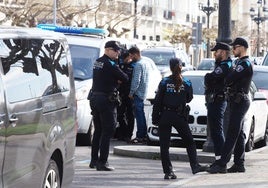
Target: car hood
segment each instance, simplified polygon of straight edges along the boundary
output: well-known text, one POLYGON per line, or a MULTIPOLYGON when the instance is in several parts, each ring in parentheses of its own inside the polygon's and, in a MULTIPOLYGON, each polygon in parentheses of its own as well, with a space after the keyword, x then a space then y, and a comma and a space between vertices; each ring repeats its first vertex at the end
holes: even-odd
POLYGON ((190 114, 194 114, 205 115, 207 114, 207 110, 205 104, 205 96, 203 95, 194 95, 193 99, 191 99, 193 100, 189 103, 190 109, 191 107, 190 114))

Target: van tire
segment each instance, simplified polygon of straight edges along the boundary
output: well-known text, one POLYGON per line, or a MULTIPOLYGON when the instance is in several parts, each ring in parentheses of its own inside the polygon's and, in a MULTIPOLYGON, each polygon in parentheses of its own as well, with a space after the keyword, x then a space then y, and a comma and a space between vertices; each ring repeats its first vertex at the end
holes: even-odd
POLYGON ((43 184, 43 188, 60 188, 61 186, 61 181, 59 172, 57 164, 53 159, 50 159, 46 172, 45 177, 43 184))

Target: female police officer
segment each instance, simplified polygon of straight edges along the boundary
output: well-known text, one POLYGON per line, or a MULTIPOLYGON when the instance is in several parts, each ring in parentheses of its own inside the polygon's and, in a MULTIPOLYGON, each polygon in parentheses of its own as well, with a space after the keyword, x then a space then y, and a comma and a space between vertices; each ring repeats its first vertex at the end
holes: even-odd
POLYGON ((165 173, 164 179, 175 179, 177 178, 173 171, 173 170, 169 155, 169 148, 171 132, 172 126, 177 130, 180 135, 186 146, 191 168, 193 174, 206 170, 208 168, 205 166, 201 166, 198 162, 197 157, 196 146, 194 141, 187 121, 188 121, 189 107, 185 104, 190 102, 193 98, 192 87, 191 82, 185 78, 181 76, 182 62, 179 58, 172 58, 169 63, 172 74, 168 77, 163 78, 159 85, 157 93, 154 102, 152 116, 152 123, 159 126, 160 146, 161 159, 164 175, 165 173))

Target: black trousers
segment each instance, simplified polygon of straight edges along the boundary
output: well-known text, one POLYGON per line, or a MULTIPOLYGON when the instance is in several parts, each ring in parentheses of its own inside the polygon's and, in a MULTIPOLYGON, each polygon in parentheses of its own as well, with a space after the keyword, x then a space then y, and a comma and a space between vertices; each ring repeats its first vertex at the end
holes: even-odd
POLYGON ((97 162, 101 164, 105 164, 108 160, 110 142, 110 138, 113 136, 116 125, 116 115, 117 117, 116 104, 113 102, 109 101, 108 96, 109 95, 93 95, 90 101, 90 104, 92 112, 93 117, 94 129, 92 144, 91 159, 91 161, 97 162))
POLYGON ((250 104, 250 102, 248 98, 244 98, 238 103, 234 102, 231 98, 229 102, 230 106, 230 114, 228 128, 226 138, 219 163, 221 166, 225 166, 230 160, 233 152, 234 155, 234 163, 238 165, 244 165, 245 155, 245 134, 243 130, 244 120, 245 115, 247 112, 249 108, 250 104))
POLYGON ((162 116, 161 117, 159 125, 160 146, 160 150, 161 160, 164 174, 165 173, 169 173, 171 172, 173 168, 171 162, 169 154, 170 138, 171 134, 172 126, 177 130, 184 143, 186 147, 187 152, 191 168, 193 169, 198 163, 197 157, 196 146, 196 145, 193 139, 188 123, 184 117, 180 115, 176 112, 166 111, 164 111, 162 116))

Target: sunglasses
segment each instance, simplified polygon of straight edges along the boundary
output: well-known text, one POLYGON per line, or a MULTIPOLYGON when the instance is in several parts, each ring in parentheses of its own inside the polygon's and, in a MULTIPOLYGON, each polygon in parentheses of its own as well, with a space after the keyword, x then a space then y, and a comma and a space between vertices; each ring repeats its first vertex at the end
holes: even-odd
POLYGON ((114 52, 118 52, 120 51, 113 48, 108 48, 109 50, 113 50, 114 52))
POLYGON ((235 45, 234 47, 233 45, 233 50, 237 50, 235 49, 242 46, 240 45, 235 45))

